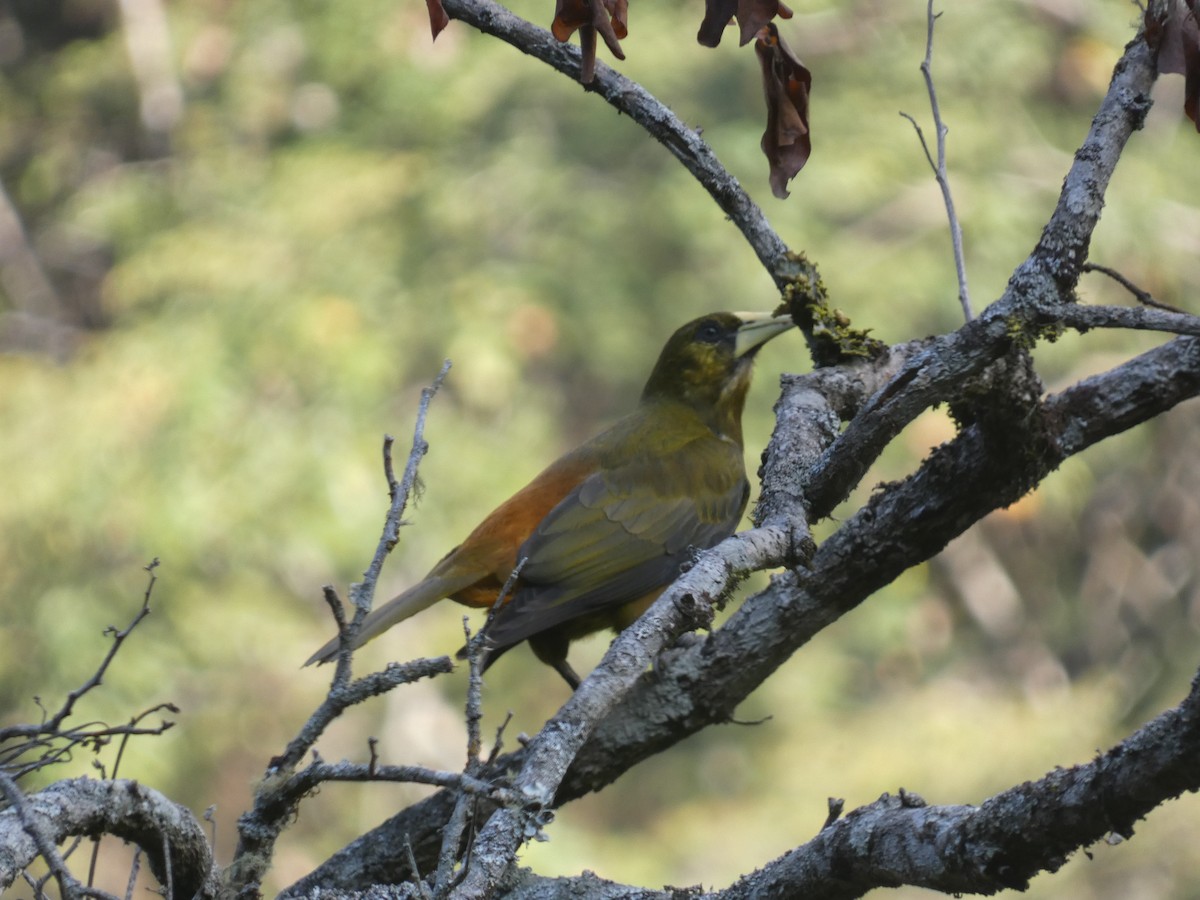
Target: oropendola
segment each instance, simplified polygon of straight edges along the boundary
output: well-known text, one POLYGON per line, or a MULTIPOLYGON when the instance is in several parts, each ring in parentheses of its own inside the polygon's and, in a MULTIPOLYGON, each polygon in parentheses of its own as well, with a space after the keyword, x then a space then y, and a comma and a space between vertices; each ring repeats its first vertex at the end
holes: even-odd
MULTIPOLYGON (((510 597, 495 613, 488 630, 484 669, 510 648, 527 639, 537 658, 554 668, 575 689, 581 680, 567 660, 569 642, 609 626, 618 631, 635 621, 677 576, 692 551, 712 547, 735 531, 746 506, 750 490, 744 467, 741 419, 755 352, 767 341, 793 326, 790 317, 756 313, 710 313, 685 325, 670 337, 651 373, 636 410, 578 448, 565 454, 499 507, 417 583, 367 616, 353 644, 357 647, 441 599, 448 598, 472 607, 491 608, 519 559, 525 561, 510 597)), ((333 661, 340 649, 335 637, 305 663, 333 661)))

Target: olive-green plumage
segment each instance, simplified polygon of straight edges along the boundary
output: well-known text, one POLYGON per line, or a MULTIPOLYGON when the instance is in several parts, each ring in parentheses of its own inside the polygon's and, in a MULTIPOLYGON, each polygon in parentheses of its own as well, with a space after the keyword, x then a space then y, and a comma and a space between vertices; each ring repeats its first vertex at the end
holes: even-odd
MULTIPOLYGON (((715 313, 690 322, 674 333, 659 356, 635 411, 589 441, 557 460, 485 519, 421 581, 368 616, 356 642, 357 647, 438 600, 447 597, 470 606, 490 607, 519 559, 526 560, 510 600, 497 611, 489 629, 485 668, 508 649, 527 639, 536 655, 577 688, 580 679, 566 660, 569 641, 608 627, 620 630, 635 620, 678 574, 691 548, 708 549, 735 531, 750 493, 744 469, 741 418, 755 352, 769 339, 791 327, 791 319, 760 314, 715 313)), ((339 650, 335 638, 314 654, 307 663, 332 661, 339 650)))

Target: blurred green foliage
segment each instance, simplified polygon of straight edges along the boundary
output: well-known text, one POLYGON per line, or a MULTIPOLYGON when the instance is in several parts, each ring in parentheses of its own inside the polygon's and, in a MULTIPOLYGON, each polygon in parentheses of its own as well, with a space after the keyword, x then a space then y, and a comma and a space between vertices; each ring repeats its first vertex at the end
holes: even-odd
MULTIPOLYGON (((78 336, 59 361, 32 344, 0 357, 0 616, 0 709, 6 722, 30 720, 92 671, 107 647, 101 629, 133 617, 151 557, 162 558, 152 617, 137 631, 83 715, 119 721, 162 699, 184 708, 173 732, 131 744, 121 769, 201 811, 215 803, 219 852, 227 859, 252 783, 322 695, 327 675, 297 666, 333 630, 319 588, 353 582, 369 561, 387 502, 378 448, 389 431, 404 455, 418 393, 448 356, 455 365, 430 414, 423 493, 384 576, 387 589, 403 587, 545 462, 631 406, 661 341, 678 323, 707 310, 773 308, 772 285, 736 232, 668 154, 596 98, 513 50, 455 24, 431 46, 422 3, 206 0, 168 5, 169 70, 183 92, 179 118, 154 128, 124 22, 104 0, 0 5, 0 178, 78 336)), ((545 874, 583 870, 651 884, 721 883, 812 836, 833 794, 855 805, 902 786, 936 802, 970 802, 1103 748, 1180 695, 1197 661, 1198 412, 1187 407, 1070 462, 1031 499, 991 519, 821 636, 747 702, 739 717, 762 724, 714 729, 644 765, 606 793, 571 805, 525 859, 545 874)), ((933 130, 918 65, 924 52, 924 3, 813 0, 781 29, 813 72, 814 155, 784 203, 771 198, 758 145, 763 119, 756 61, 730 37, 715 52, 696 46, 697 4, 635 5, 623 68, 699 129, 792 245, 818 262, 836 305, 888 342, 951 329, 960 319, 942 201, 904 110, 933 130)), ((1036 239, 1136 14, 1124 0, 950 3, 939 21, 934 61, 976 308, 993 299, 1036 239)), ((1200 189, 1190 177, 1200 145, 1179 114, 1181 86, 1173 78, 1121 164, 1092 253, 1167 301, 1194 308, 1200 277, 1200 189)), ((1184 897, 1200 893, 1194 798, 1161 808, 1128 845, 1102 848, 1035 882, 1032 896, 1065 898, 1184 897)), ((380 736, 383 759, 455 768, 463 756, 462 673, 353 712, 323 743, 324 756, 365 758, 367 735, 380 736)), ((337 786, 308 803, 280 851, 274 885, 281 887, 421 790, 337 786)), ((566 695, 524 650, 505 657, 486 686, 489 724, 516 713, 506 740, 535 731, 566 695)), ((1064 339, 1037 352, 1050 388, 1111 365, 1162 338, 1108 332, 1064 339)), ((363 664, 455 650, 462 636, 459 609, 432 610, 362 652, 363 664)), ((746 419, 750 469, 767 439, 777 373, 807 368, 799 339, 766 348, 746 419)), ((936 411, 908 428, 841 513, 851 510, 878 480, 903 476, 951 427, 936 411)), ((1089 275, 1080 293, 1097 302, 1128 302, 1109 281, 1089 275)), ((550 7, 522 0, 515 11, 545 24, 550 7)), ((21 295, 5 280, 5 309, 22 309, 21 295)))

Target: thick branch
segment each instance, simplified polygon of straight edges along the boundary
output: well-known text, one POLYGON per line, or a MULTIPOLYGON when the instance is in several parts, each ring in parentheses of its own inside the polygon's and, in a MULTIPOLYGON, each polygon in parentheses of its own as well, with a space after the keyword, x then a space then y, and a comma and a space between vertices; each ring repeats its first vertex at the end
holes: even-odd
MULTIPOLYGON (((1163 713, 1121 743, 1084 765, 1055 769, 1036 782, 1026 782, 992 797, 980 805, 927 806, 921 798, 902 789, 825 826, 812 840, 769 863, 724 890, 695 895, 717 900, 800 895, 811 900, 852 900, 877 888, 913 885, 948 894, 990 894, 1007 889, 1024 890, 1033 876, 1060 868, 1070 854, 1114 833, 1129 839, 1135 822, 1164 802, 1200 787, 1200 679, 1198 675, 1181 705, 1163 713)), ((589 873, 569 878, 544 878, 525 871, 504 888, 506 900, 563 900, 576 897, 669 900, 680 895, 675 889, 653 890, 606 881, 589 873)))
POLYGON ((731 898, 783 895, 848 900, 879 886, 916 885, 949 894, 970 893, 989 894, 1005 889, 1024 890, 1035 873, 1060 869, 1069 854, 1114 832, 1128 838, 1133 834, 1133 823, 1167 800, 1200 788, 1200 677, 1183 703, 1159 716, 1123 742, 1086 765, 1056 769, 1037 782, 1025 783, 992 797, 980 806, 925 806, 902 796, 884 798, 845 817, 808 843, 744 879, 720 896, 731 898))
MULTIPOLYGON (((861 808, 822 829, 814 839, 739 880, 727 889, 703 895, 713 900, 790 896, 816 900, 852 900, 877 888, 913 885, 948 894, 990 894, 1007 889, 1024 890, 1035 874, 1060 868, 1070 854, 1114 832, 1130 838, 1133 823, 1167 800, 1200 788, 1200 676, 1183 703, 1157 717, 1120 744, 1087 764, 1054 770, 1038 781, 1025 783, 994 796, 979 806, 927 806, 919 797, 902 790, 861 808)), ((602 881, 591 874, 570 878, 546 879, 528 875, 506 897, 510 900, 552 900, 571 897, 637 897, 646 900, 667 900, 678 895, 670 890, 654 891, 602 881)))
MULTIPOLYGON (((217 897, 218 885, 205 833, 190 811, 133 780, 103 781, 81 778, 55 782, 43 791, 25 797, 22 812, 56 844, 73 836, 111 834, 141 847, 150 863, 151 869, 160 884, 173 886, 172 900, 217 897)), ((16 809, 0 812, 0 887, 6 888, 39 854, 36 843, 23 827, 16 809)))

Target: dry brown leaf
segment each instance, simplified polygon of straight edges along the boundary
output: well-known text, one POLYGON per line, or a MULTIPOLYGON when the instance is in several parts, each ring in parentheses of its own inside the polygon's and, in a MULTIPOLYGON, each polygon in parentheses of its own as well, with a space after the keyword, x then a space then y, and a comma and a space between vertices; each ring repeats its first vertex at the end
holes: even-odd
POLYGON ((559 42, 566 42, 577 29, 580 33, 580 41, 582 58, 580 79, 585 85, 593 80, 594 74, 597 34, 603 38, 610 52, 618 59, 626 58, 618 41, 628 35, 628 0, 557 0, 555 16, 550 29, 559 42))
POLYGON ((1184 112, 1200 132, 1200 26, 1197 22, 1198 0, 1170 0, 1164 18, 1153 18, 1148 9, 1146 13, 1146 40, 1158 47, 1158 69, 1159 73, 1182 74, 1185 80, 1184 112))
POLYGON ((761 66, 767 110, 767 125, 762 138, 761 147, 769 162, 771 187, 774 195, 782 199, 789 195, 786 185, 805 165, 811 152, 811 142, 808 118, 808 103, 812 75, 781 39, 775 24, 769 23, 758 35, 755 47, 761 66))
POLYGON ((706 12, 699 29, 697 39, 701 45, 714 48, 718 46, 724 30, 736 13, 738 0, 706 0, 706 12))
POLYGON ((777 0, 706 0, 706 12, 697 35, 698 42, 705 46, 714 47, 718 46, 724 30, 733 18, 737 18, 740 34, 740 45, 744 45, 755 38, 759 31, 776 17, 790 19, 793 14, 790 8, 777 0))
POLYGON ((438 36, 448 25, 450 21, 449 17, 442 6, 441 0, 426 0, 427 7, 433 39, 436 40, 438 36))

